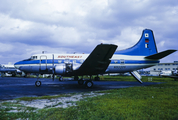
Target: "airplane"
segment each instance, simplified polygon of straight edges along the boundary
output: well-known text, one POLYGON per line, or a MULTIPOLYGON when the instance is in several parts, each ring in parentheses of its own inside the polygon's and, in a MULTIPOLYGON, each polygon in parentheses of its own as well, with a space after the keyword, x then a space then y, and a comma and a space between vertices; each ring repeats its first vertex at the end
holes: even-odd
POLYGON ((8 73, 6 74, 11 74, 13 78, 14 77, 18 74, 21 74, 21 71, 15 68, 13 64, 9 63, 10 64, 3 64, 5 65, 0 64, 0 72, 2 77, 4 77, 5 74, 8 73))
MULTIPOLYGON (((138 82, 142 83, 141 78, 141 77, 137 71, 137 70, 150 67, 155 65, 161 61, 159 60, 174 52, 178 50, 168 50, 161 52, 158 53, 156 43, 154 37, 153 31, 149 29, 145 29, 142 33, 141 37, 137 44, 127 49, 116 51, 117 47, 117 45, 109 44, 101 44, 97 45, 95 49, 90 53, 92 54, 36 54, 31 56, 31 58, 17 62, 13 65, 17 68, 26 73, 49 74, 53 74, 53 81, 54 79, 54 75, 58 75, 65 76, 74 77, 74 80, 78 80, 78 85, 83 85, 84 81, 83 76, 85 75, 91 76, 89 80, 86 80, 85 84, 87 88, 91 88, 93 85, 92 78, 93 74, 98 76, 94 78, 94 80, 98 80, 99 79, 98 75, 100 74, 113 73, 122 73, 129 72, 138 82), (80 80, 78 76, 82 76, 80 80)), ((38 78, 35 84, 38 88, 41 84, 41 81, 40 82, 38 78)))
POLYGON ((172 70, 166 71, 161 71, 159 75, 161 77, 167 77, 172 78, 176 80, 178 79, 178 67, 176 70, 170 71, 172 70))

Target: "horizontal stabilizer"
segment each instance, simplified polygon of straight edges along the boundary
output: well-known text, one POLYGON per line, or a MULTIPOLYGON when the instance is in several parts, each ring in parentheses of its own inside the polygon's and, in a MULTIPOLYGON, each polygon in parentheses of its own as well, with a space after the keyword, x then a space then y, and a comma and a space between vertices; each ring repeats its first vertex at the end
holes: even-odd
POLYGON ((134 72, 130 72, 130 73, 136 80, 142 84, 144 82, 141 81, 141 77, 137 71, 132 71, 134 72))
POLYGON ((157 59, 155 60, 160 59, 161 59, 174 52, 178 50, 168 50, 158 53, 145 57, 147 59, 157 59))

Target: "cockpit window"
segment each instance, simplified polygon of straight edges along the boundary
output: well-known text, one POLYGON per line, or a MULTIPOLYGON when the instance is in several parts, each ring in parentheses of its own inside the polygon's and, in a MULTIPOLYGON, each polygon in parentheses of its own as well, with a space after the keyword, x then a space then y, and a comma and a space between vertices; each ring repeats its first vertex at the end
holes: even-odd
POLYGON ((33 59, 37 59, 37 56, 31 56, 32 61, 33 59))

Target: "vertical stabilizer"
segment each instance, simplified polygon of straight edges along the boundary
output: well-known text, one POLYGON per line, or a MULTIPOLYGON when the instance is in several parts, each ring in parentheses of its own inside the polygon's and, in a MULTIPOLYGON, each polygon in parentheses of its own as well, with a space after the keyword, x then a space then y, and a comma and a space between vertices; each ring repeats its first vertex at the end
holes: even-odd
POLYGON ((124 50, 118 51, 114 54, 132 55, 143 56, 147 56, 152 55, 157 53, 157 49, 153 33, 153 31, 148 29, 144 29, 146 30, 143 30, 142 35, 138 43, 132 47, 124 50))

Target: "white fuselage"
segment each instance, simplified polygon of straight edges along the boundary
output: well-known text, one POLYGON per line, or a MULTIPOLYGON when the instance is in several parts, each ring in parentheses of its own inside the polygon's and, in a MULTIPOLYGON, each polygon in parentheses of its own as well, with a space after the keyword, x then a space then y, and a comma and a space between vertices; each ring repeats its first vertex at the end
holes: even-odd
MULTIPOLYGON (((41 69, 41 73, 48 73, 48 74, 52 73, 53 66, 57 66, 61 64, 63 64, 70 63, 79 67, 85 60, 89 55, 90 54, 35 54, 29 59, 18 62, 14 64, 16 68, 17 68, 27 73, 39 73, 41 69)), ((146 56, 138 56, 122 55, 114 54, 112 58, 111 59, 110 58, 111 62, 105 72, 106 73, 121 73, 128 72, 144 68, 147 68, 155 65, 160 62, 157 60, 150 60, 143 58, 146 56)))

